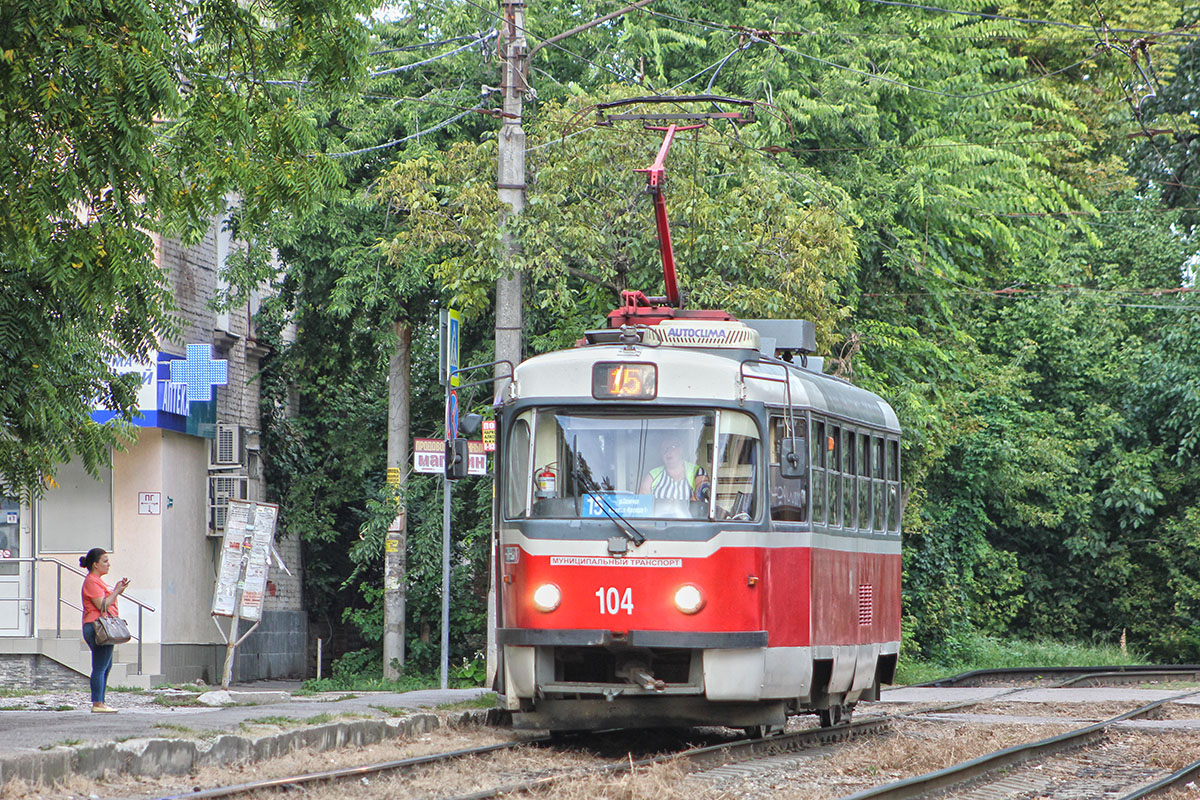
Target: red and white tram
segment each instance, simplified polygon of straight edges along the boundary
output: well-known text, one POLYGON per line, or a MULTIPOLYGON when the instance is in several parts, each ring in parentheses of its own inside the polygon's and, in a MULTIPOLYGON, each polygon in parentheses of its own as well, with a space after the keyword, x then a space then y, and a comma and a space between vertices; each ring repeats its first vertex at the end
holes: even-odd
POLYGON ((765 731, 783 725, 789 713, 819 713, 823 725, 838 722, 859 699, 872 699, 894 676, 900 641, 901 570, 899 453, 900 429, 895 412, 881 397, 820 372, 810 323, 799 321, 739 321, 721 312, 644 307, 631 292, 626 307, 610 315, 611 328, 592 332, 575 348, 533 357, 518 366, 498 408, 496 516, 498 687, 517 727, 560 730, 717 724, 765 731))

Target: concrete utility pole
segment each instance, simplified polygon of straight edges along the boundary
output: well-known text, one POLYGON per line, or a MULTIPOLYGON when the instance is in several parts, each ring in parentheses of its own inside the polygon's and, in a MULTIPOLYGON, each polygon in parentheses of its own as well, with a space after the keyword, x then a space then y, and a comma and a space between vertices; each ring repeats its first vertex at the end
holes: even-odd
MULTIPOLYGON (((406 516, 404 508, 400 507, 385 539, 384 565, 384 592, 383 676, 389 680, 396 680, 405 661, 406 565, 406 516)), ((395 325, 396 345, 389 363, 389 389, 387 454, 388 484, 402 487, 408 472, 410 431, 409 386, 411 351, 411 327, 407 321, 397 321, 395 325)))
MULTIPOLYGON (((528 61, 528 50, 525 35, 525 4, 520 0, 500 0, 502 21, 498 41, 501 71, 500 85, 504 111, 498 142, 498 161, 497 184, 499 199, 509 208, 502 211, 502 222, 512 216, 521 214, 525 206, 525 133, 521 122, 528 61)), ((512 265, 511 260, 519 251, 519 244, 512 235, 505 234, 503 240, 505 261, 503 269, 512 269, 511 275, 502 275, 496 282, 495 360, 506 360, 515 365, 521 361, 522 298, 522 273, 512 265)), ((507 386, 508 380, 498 380, 494 386, 498 398, 507 386)), ((497 377, 508 374, 508 367, 497 363, 494 373, 497 377)))
MULTIPOLYGON (((500 0, 501 22, 498 44, 501 73, 500 80, 504 113, 499 134, 497 186, 499 199, 510 208, 502 211, 502 222, 524 211, 526 196, 525 161, 525 133, 522 126, 523 100, 526 92, 533 93, 526 80, 532 58, 542 48, 650 4, 655 0, 637 0, 626 6, 546 39, 530 49, 525 38, 525 4, 520 0, 500 0)), ((522 297, 522 274, 514 268, 511 276, 498 278, 496 290, 495 355, 496 361, 509 360, 515 368, 521 359, 522 297)), ((521 250, 516 238, 506 234, 503 239, 505 259, 509 260, 521 250)), ((509 380, 496 380, 494 397, 499 398, 507 386, 509 380)), ((497 377, 508 374, 508 367, 498 363, 493 374, 497 377)))
MULTIPOLYGON (((497 179, 498 197, 508 208, 502 208, 501 223, 523 212, 526 199, 525 159, 526 137, 522 126, 523 102, 526 91, 531 91, 526 81, 532 56, 543 47, 649 4, 655 0, 637 0, 628 6, 595 19, 545 40, 529 50, 525 36, 525 4, 520 0, 499 0, 502 21, 497 39, 501 72, 500 81, 504 112, 498 139, 498 162, 497 179)), ((511 262, 520 249, 519 241, 507 232, 502 239, 505 263, 501 266, 512 273, 497 279, 494 339, 495 365, 494 399, 499 399, 508 386, 509 367, 501 362, 508 361, 514 367, 521 362, 522 301, 523 275, 511 262)), ((491 684, 497 662, 494 635, 496 624, 495 585, 489 587, 488 608, 488 683, 491 684)))

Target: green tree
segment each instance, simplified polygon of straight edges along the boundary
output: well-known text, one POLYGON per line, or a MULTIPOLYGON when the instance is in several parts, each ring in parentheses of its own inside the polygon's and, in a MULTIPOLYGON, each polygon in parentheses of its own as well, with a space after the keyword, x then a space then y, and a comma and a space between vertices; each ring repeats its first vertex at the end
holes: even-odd
MULTIPOLYGON (((383 619, 382 563, 386 530, 395 515, 395 496, 385 483, 388 359, 396 347, 395 323, 405 324, 411 332, 410 427, 416 437, 441 437, 442 390, 437 380, 436 318, 442 299, 421 256, 389 262, 376 244, 392 236, 399 222, 394 211, 372 201, 368 190, 395 159, 416 157, 458 137, 477 137, 490 123, 471 108, 479 105, 478 87, 485 79, 479 45, 491 40, 478 20, 415 9, 411 20, 371 27, 372 75, 352 101, 316 105, 317 147, 332 158, 345 178, 317 213, 300 220, 281 215, 272 220, 262 246, 239 266, 241 284, 273 274, 275 254, 285 267, 276 279, 280 292, 264 304, 275 348, 264 366, 264 448, 268 457, 268 476, 288 529, 301 535, 305 554, 307 595, 316 621, 352 630, 349 664, 378 666, 383 619)), ((429 673, 437 669, 441 599, 441 482, 432 476, 409 475, 402 494, 408 517, 406 669, 429 673)), ((454 505, 453 659, 470 658, 482 647, 484 591, 477 590, 481 573, 486 587, 489 498, 472 489, 477 479, 461 484, 454 505)), ((463 364, 491 359, 471 356, 483 327, 464 330, 463 364)))
POLYGON ((277 213, 304 213, 341 177, 326 159, 313 155, 313 124, 308 97, 344 91, 362 73, 364 0, 329 0, 316 5, 270 2, 248 5, 228 0, 211 3, 12 0, 0 7, 0 158, 6 174, 0 200, 0 380, 0 489, 38 496, 58 464, 76 455, 92 471, 131 431, 127 421, 136 410, 132 376, 120 377, 111 366, 116 358, 141 360, 175 330, 166 285, 154 262, 150 229, 194 241, 224 209, 226 195, 237 194, 236 226, 246 238, 277 213), (89 421, 92 403, 119 412, 115 424, 98 426, 89 421))

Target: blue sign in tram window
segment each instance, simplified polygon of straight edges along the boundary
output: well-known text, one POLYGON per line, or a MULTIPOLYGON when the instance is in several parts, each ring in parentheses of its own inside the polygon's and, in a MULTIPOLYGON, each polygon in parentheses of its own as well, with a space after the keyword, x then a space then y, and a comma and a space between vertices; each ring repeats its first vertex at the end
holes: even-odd
POLYGON ((581 510, 581 517, 603 517, 614 516, 638 518, 652 516, 654 509, 654 497, 651 495, 603 492, 584 494, 581 510))

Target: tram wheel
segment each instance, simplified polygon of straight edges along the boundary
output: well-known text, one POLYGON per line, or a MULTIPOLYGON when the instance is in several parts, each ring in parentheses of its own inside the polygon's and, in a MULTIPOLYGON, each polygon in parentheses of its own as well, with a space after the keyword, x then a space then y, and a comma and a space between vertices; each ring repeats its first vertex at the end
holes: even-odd
POLYGON ((747 738, 754 739, 763 739, 767 734, 767 726, 763 725, 754 725, 742 728, 747 738))
POLYGON ((821 727, 831 727, 840 724, 843 720, 844 706, 838 705, 825 709, 819 709, 818 714, 821 727))
POLYGON ((744 726, 743 730, 748 739, 762 739, 782 733, 785 726, 781 725, 765 725, 744 726))

